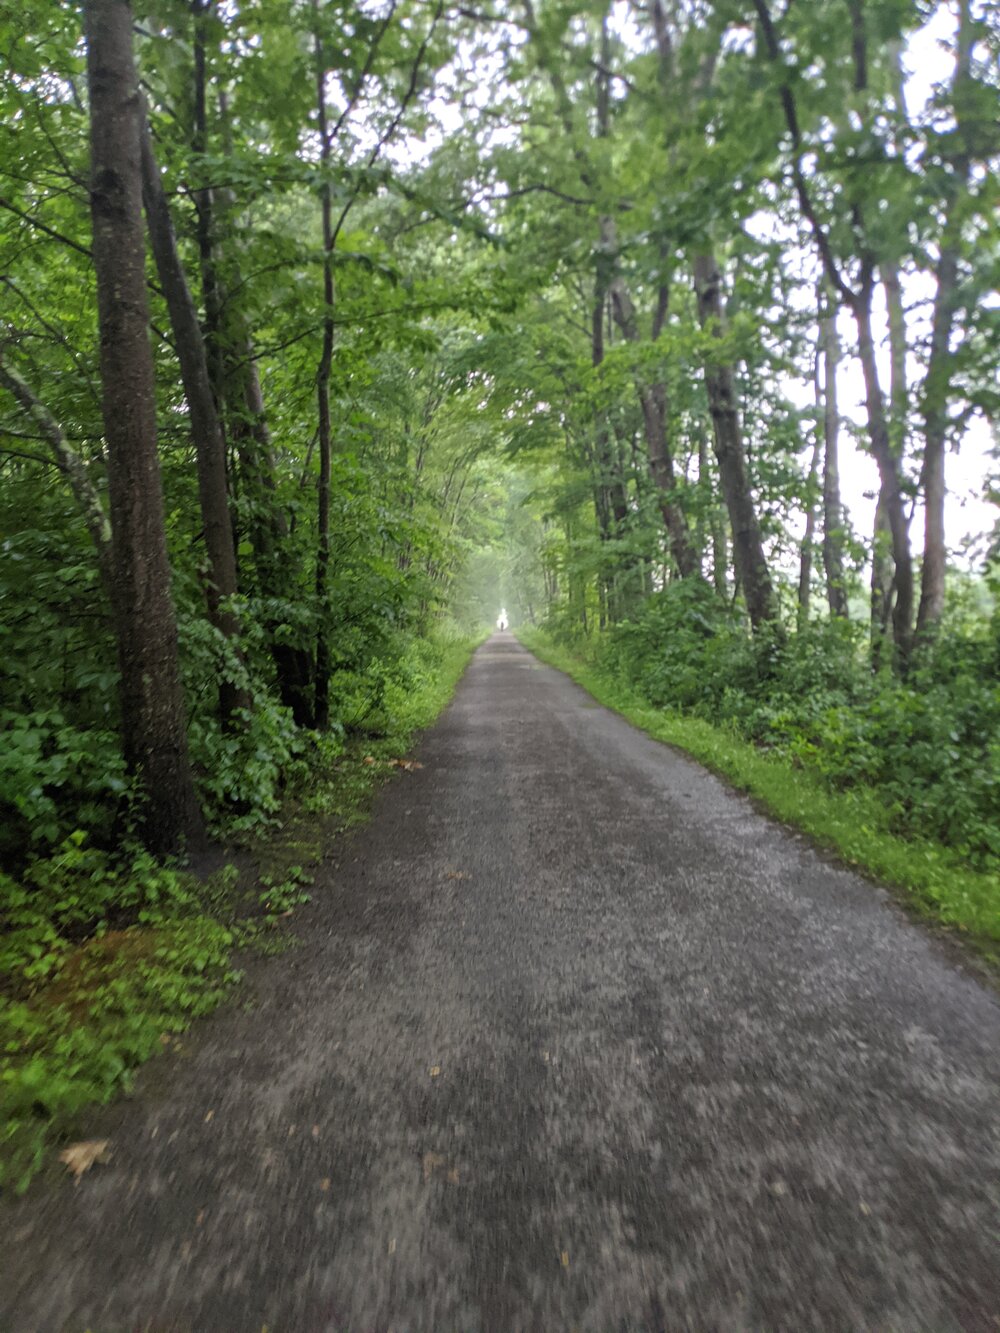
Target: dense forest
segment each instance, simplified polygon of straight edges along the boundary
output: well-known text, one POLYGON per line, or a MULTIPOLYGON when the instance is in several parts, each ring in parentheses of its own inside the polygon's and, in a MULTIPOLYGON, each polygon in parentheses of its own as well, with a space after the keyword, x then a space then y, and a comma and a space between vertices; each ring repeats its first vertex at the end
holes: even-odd
POLYGON ((836 790, 873 792, 886 833, 942 849, 976 879, 950 918, 988 935, 1000 933, 1000 619, 989 472, 998 392, 998 11, 985 0, 509 0, 148 0, 21 1, 0 13, 0 474, 0 852, 5 951, 24 1041, 33 989, 84 939, 141 921, 150 895, 115 869, 124 857, 163 896, 162 859, 260 828, 361 738, 388 733, 455 643, 470 644, 505 606, 533 644, 585 661, 647 703, 719 727, 836 790), (981 494, 975 539, 959 546, 952 471, 972 457, 981 494))

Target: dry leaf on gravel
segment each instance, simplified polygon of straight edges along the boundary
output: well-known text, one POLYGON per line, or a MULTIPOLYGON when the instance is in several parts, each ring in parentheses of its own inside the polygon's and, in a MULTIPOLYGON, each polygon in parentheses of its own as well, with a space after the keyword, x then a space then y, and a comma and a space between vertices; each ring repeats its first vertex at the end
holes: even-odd
POLYGON ((429 1183, 435 1171, 444 1165, 446 1160, 444 1157, 432 1152, 424 1153, 423 1160, 423 1178, 425 1183, 429 1183))
POLYGON ((81 1176, 96 1163, 106 1163, 109 1159, 108 1148, 109 1140, 93 1140, 74 1143, 59 1153, 59 1160, 66 1164, 78 1183, 81 1176))

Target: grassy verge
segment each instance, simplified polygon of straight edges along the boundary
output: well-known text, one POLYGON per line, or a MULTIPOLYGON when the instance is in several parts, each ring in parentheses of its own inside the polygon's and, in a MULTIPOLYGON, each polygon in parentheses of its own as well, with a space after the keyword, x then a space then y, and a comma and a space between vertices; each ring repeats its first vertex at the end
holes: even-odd
POLYGON ((555 643, 539 630, 520 631, 521 642, 541 659, 571 676, 600 702, 659 740, 681 749, 738 788, 754 796, 771 814, 803 831, 847 863, 905 892, 908 902, 923 914, 961 932, 995 968, 1000 967, 1000 875, 972 870, 949 849, 937 843, 900 838, 887 828, 887 815, 878 791, 868 787, 836 792, 806 768, 760 750, 739 736, 704 720, 657 709, 619 682, 555 643))
POLYGON ((159 864, 145 854, 113 858, 75 835, 56 854, 14 878, 0 874, 0 1189, 22 1192, 52 1151, 78 1138, 83 1112, 128 1088, 139 1065, 172 1044, 194 1019, 215 1009, 241 977, 232 960, 239 951, 281 948, 281 925, 309 899, 310 872, 323 856, 331 836, 366 819, 375 790, 393 773, 419 730, 431 723, 449 700, 478 640, 456 638, 442 643, 414 642, 399 671, 385 683, 378 707, 337 747, 326 746, 286 802, 280 818, 250 840, 220 849, 220 867, 207 877, 159 864))

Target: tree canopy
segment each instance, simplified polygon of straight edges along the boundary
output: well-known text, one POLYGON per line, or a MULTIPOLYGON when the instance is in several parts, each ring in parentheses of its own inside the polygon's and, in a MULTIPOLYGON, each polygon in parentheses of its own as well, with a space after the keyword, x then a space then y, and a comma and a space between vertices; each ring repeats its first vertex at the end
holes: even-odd
MULTIPOLYGON (((949 471, 959 450, 985 450, 997 408, 997 12, 979 0, 825 0, 781 9, 764 0, 526 0, 502 6, 430 0, 93 0, 62 6, 27 0, 0 16, 0 177, 0 581, 3 855, 17 861, 49 851, 75 830, 108 844, 128 829, 161 852, 275 807, 291 760, 371 715, 408 642, 446 624, 491 624, 501 611, 571 639, 645 627, 667 698, 684 701, 676 643, 734 634, 760 664, 794 659, 827 632, 852 680, 903 688, 942 661, 942 636, 964 635, 971 676, 995 709, 994 541, 988 519, 964 564, 949 549, 949 471), (855 473, 871 467, 874 517, 852 510, 855 473)), ((750 688, 731 662, 725 689, 750 688)))

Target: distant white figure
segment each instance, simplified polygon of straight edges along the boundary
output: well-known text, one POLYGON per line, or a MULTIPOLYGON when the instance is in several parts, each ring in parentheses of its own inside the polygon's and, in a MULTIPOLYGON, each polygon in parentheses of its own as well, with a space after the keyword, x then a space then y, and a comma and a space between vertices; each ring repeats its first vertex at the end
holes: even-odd
POLYGON ((497 621, 497 629, 503 631, 508 628, 508 617, 505 608, 502 608, 497 621))

